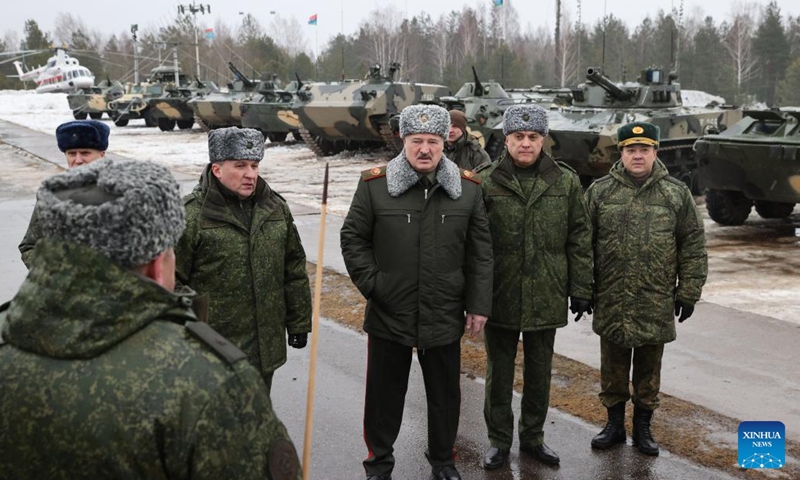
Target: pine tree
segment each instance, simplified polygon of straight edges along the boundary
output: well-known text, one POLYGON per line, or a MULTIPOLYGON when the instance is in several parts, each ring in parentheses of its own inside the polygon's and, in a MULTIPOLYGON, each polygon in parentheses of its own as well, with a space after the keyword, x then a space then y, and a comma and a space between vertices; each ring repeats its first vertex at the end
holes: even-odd
POLYGON ((783 79, 790 60, 789 42, 787 32, 782 23, 780 9, 773 0, 767 6, 763 14, 762 20, 757 29, 753 41, 753 48, 760 67, 759 81, 755 87, 755 91, 759 99, 771 106, 776 105, 777 84, 783 79))

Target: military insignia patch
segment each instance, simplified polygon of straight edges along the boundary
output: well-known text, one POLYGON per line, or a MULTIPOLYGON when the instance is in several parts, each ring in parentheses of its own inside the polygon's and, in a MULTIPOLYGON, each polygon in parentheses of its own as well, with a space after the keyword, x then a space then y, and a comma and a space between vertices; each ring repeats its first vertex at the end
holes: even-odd
POLYGON ((251 149, 255 146, 254 145, 252 141, 248 141, 245 146, 246 146, 247 149, 251 149))
POLYGON ((268 454, 270 475, 274 480, 295 480, 300 472, 300 466, 295 448, 290 441, 280 438, 274 442, 268 454))
POLYGON ((376 175, 380 174, 381 170, 380 168, 376 167, 372 168, 370 171, 371 176, 372 175, 376 175))
POLYGON ((527 113, 526 113, 522 115, 522 117, 523 121, 528 122, 530 119, 530 115, 527 113))
POLYGON ((467 178, 470 178, 474 176, 474 174, 472 171, 468 170, 464 170, 463 172, 463 176, 467 178))
POLYGON ((632 132, 634 134, 641 134, 645 131, 644 130, 641 126, 635 126, 637 127, 633 127, 632 132))
POLYGON ((427 114, 421 114, 419 118, 420 122, 424 124, 429 122, 429 118, 427 114))

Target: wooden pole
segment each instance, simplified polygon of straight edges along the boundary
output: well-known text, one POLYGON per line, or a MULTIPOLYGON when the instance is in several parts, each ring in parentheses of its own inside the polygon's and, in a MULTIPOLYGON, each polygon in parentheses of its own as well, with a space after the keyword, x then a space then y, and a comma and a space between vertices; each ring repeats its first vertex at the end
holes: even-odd
POLYGON ((320 228, 315 278, 314 298, 312 320, 311 345, 307 399, 305 435, 303 453, 303 480, 309 480, 311 447, 313 419, 313 406, 315 386, 315 374, 319 333, 319 321, 322 283, 324 243, 327 206, 327 198, 329 171, 329 166, 326 161, 320 217, 320 228))

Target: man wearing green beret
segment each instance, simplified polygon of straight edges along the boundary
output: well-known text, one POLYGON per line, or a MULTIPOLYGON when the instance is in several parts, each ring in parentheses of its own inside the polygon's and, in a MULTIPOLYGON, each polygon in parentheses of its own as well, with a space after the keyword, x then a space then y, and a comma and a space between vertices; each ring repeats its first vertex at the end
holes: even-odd
POLYGON ((605 449, 627 441, 624 423, 626 401, 630 399, 634 405, 632 442, 643 454, 655 456, 660 452, 650 430, 652 413, 659 405, 660 373, 664 344, 677 338, 673 314, 681 323, 691 316, 707 276, 707 259, 703 224, 690 191, 684 183, 668 175, 667 169, 657 157, 660 133, 658 127, 649 123, 635 122, 620 127, 617 135, 621 158, 611 169, 609 175, 595 181, 585 193, 592 222, 595 265, 595 287, 593 329, 601 338, 601 387, 600 398, 608 413, 607 425, 592 441, 592 448, 605 449), (632 378, 632 396, 628 385, 632 378))

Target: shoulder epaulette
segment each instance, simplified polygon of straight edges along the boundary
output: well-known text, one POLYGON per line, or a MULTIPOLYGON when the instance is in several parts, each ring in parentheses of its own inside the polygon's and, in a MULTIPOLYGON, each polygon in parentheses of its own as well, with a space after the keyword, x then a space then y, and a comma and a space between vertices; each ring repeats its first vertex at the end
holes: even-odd
POLYGON ((558 160, 556 160, 556 163, 560 166, 564 168, 565 168, 571 172, 576 174, 578 173, 574 168, 562 161, 558 160))
POLYGON ((362 171, 361 173, 362 177, 362 180, 367 181, 374 180, 374 179, 386 176, 386 166, 381 167, 376 167, 362 171))
POLYGON ((609 174, 602 177, 598 178, 593 181, 593 183, 597 183, 604 182, 611 180, 613 178, 612 175, 609 174))
POLYGON ((681 180, 674 177, 670 175, 667 175, 664 179, 674 184, 685 187, 688 189, 688 186, 681 180))
POLYGON ((472 170, 460 169, 461 174, 461 178, 471 181, 479 185, 481 184, 481 178, 480 174, 473 171, 472 170))
POLYGON ((239 360, 246 358, 246 354, 222 336, 206 323, 200 322, 187 322, 185 328, 190 332, 198 339, 207 345, 219 356, 228 363, 232 364, 239 360))
POLYGON ((196 200, 195 195, 191 194, 189 194, 183 198, 183 205, 185 206, 195 201, 196 200))

